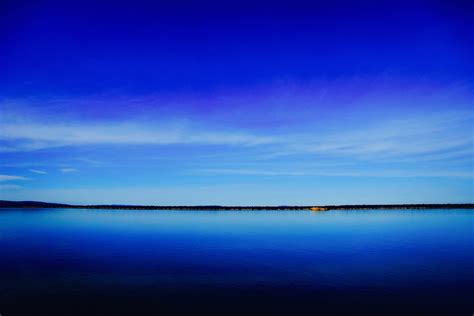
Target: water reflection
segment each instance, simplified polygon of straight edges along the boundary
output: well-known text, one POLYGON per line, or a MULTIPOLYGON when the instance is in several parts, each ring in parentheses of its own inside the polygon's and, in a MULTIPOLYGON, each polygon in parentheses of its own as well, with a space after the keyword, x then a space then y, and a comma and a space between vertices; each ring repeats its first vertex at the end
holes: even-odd
MULTIPOLYGON (((134 297, 139 294, 145 307, 166 299, 168 308, 188 294, 200 298, 194 303, 217 307, 217 298, 229 304, 222 296, 226 293, 230 302, 271 308, 263 303, 270 300, 277 311, 285 309, 291 301, 309 307, 304 298, 317 301, 327 313, 326 307, 341 301, 367 309, 375 298, 381 305, 406 304, 426 308, 436 302, 446 307, 467 310, 474 292, 474 212, 467 210, 334 211, 324 212, 296 211, 133 211, 45 209, 41 210, 7 210, 0 212, 0 247, 2 254, 0 265, 0 306, 10 306, 12 311, 21 307, 18 300, 37 303, 60 299, 68 304, 74 304, 79 296, 94 293, 88 299, 99 309, 105 306, 99 298, 105 295, 115 300, 119 296, 126 309, 136 303, 134 297)), ((440 306, 428 308, 430 312, 446 311, 440 306)))

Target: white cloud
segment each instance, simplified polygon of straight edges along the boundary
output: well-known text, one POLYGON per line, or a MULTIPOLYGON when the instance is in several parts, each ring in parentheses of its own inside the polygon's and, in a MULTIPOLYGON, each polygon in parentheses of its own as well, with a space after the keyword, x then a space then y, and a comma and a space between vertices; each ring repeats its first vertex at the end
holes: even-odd
POLYGON ((34 169, 29 169, 30 172, 38 174, 47 174, 47 172, 42 170, 34 169))
POLYGON ((22 176, 6 175, 0 175, 0 182, 8 181, 23 180, 28 180, 30 179, 22 176))
POLYGON ((60 168, 59 171, 63 173, 71 173, 78 172, 78 170, 74 168, 60 168))

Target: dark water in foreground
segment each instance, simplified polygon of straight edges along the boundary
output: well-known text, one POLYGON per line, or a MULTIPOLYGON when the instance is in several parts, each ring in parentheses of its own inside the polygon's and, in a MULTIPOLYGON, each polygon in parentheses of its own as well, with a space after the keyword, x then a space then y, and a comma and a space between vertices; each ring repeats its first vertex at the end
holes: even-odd
POLYGON ((25 315, 107 315, 234 314, 293 314, 302 313, 313 315, 346 314, 407 315, 472 315, 474 311, 474 211, 465 210, 335 211, 315 213, 304 211, 127 211, 60 209, 0 210, 0 314, 4 316, 25 315))

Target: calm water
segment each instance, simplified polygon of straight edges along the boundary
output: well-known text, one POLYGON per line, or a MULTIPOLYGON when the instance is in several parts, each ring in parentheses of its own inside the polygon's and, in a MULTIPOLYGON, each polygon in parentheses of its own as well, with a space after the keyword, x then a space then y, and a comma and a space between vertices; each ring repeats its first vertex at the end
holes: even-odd
POLYGON ((473 315, 474 311, 474 211, 465 210, 381 211, 335 211, 314 213, 306 211, 121 211, 59 209, 36 210, 0 210, 0 312, 1 316, 20 315, 120 315, 176 314, 205 312, 223 315, 235 312, 254 314, 306 312, 312 314, 407 314, 473 315))

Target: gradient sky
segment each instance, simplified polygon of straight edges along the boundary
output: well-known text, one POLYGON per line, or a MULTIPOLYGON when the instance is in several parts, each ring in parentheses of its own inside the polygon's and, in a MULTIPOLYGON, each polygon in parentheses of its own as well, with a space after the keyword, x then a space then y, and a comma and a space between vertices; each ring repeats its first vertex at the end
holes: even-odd
POLYGON ((474 8, 473 1, 169 1, 165 4, 140 1, 121 2, 95 1, 7 1, 0 4, 0 199, 82 203, 265 205, 375 203, 459 203, 474 202, 474 8))

